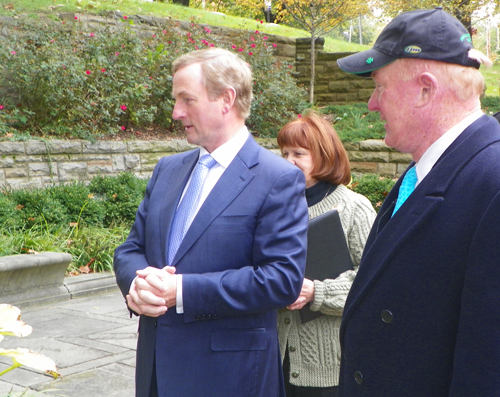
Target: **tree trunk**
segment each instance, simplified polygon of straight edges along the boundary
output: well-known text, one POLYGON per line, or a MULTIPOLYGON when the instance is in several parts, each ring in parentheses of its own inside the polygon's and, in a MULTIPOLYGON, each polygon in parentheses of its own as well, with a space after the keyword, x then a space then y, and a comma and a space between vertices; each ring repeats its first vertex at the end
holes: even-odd
POLYGON ((315 42, 316 38, 314 32, 311 32, 311 72, 310 83, 310 87, 309 104, 313 104, 314 100, 314 96, 315 74, 315 42))
POLYGON ((362 17, 363 16, 359 15, 359 44, 361 45, 363 44, 362 33, 362 17))

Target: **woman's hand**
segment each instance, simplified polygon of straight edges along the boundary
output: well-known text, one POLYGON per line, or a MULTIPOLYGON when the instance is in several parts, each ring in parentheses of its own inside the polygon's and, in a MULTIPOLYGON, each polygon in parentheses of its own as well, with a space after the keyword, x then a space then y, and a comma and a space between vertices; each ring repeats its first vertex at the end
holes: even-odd
POLYGON ((314 281, 304 278, 302 288, 299 296, 295 302, 288 307, 289 310, 298 310, 302 308, 309 302, 314 301, 314 291, 315 293, 314 281))

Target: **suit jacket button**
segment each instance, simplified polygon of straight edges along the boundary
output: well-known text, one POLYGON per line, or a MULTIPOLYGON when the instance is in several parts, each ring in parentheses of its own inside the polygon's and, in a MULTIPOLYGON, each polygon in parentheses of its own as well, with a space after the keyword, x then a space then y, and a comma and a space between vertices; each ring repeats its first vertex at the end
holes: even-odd
POLYGON ((393 322, 393 315, 391 311, 387 310, 383 310, 381 313, 381 318, 384 323, 388 324, 393 322))
POLYGON ((299 373, 295 372, 294 372, 291 374, 293 378, 298 378, 299 377, 299 373))
POLYGON ((363 376, 361 372, 360 371, 356 371, 354 375, 355 380, 357 384, 361 385, 363 382, 363 376))

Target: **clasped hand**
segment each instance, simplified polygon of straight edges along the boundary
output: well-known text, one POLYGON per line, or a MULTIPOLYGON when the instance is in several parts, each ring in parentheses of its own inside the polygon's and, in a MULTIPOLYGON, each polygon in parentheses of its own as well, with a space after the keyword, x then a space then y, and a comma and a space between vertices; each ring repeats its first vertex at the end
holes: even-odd
POLYGON ((314 301, 315 288, 314 283, 311 279, 304 278, 303 283, 300 294, 296 301, 287 308, 290 310, 297 310, 301 309, 309 302, 314 301))
POLYGON ((151 267, 136 271, 137 276, 132 283, 129 293, 126 297, 129 308, 138 314, 146 315, 152 317, 157 317, 163 315, 171 307, 176 306, 176 296, 177 288, 176 284, 178 275, 175 274, 175 267, 167 266, 162 269, 151 267))

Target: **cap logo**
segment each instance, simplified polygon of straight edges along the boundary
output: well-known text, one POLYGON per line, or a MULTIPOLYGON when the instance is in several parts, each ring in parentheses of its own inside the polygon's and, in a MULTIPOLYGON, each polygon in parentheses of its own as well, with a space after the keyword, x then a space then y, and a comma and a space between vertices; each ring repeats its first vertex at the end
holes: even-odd
POLYGON ((463 34, 460 39, 463 42, 465 39, 467 42, 471 42, 471 38, 470 34, 466 33, 468 34, 463 34))
POLYGON ((405 47, 404 52, 408 53, 409 54, 417 54, 421 52, 423 50, 420 47, 412 45, 405 47))

